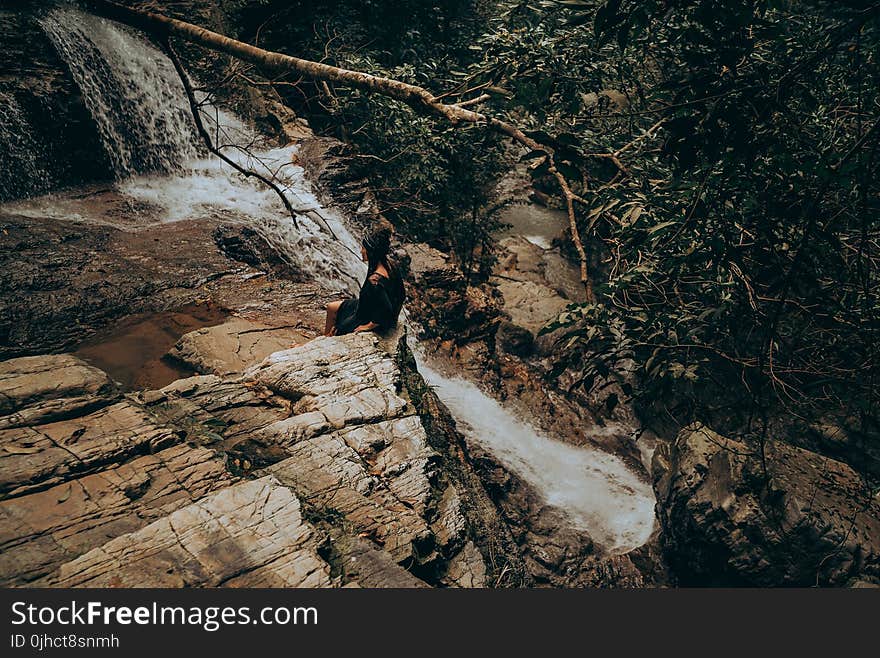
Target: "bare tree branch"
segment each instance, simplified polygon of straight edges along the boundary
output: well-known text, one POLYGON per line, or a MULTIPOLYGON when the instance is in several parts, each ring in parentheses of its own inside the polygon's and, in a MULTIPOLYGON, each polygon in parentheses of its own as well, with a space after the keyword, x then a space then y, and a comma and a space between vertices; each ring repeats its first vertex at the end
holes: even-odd
POLYGON ((209 151, 231 166, 237 171, 246 177, 255 177, 264 184, 274 190, 292 219, 294 226, 298 228, 297 213, 284 193, 274 181, 252 170, 245 168, 224 154, 221 149, 215 146, 201 118, 201 109, 188 76, 170 42, 166 39, 162 43, 164 49, 172 63, 181 81, 190 105, 192 115, 198 132, 209 151))
POLYGON ((396 80, 341 68, 259 48, 192 24, 145 10, 124 6, 109 0, 85 0, 97 13, 156 35, 164 41, 173 36, 237 58, 276 73, 293 73, 316 80, 336 83, 368 92, 381 94, 405 103, 417 111, 444 119, 455 125, 468 124, 482 125, 510 138, 529 149, 543 154, 550 174, 556 179, 565 198, 572 240, 579 255, 581 280, 589 302, 594 300, 592 285, 588 276, 588 259, 577 225, 573 202, 583 200, 571 191, 571 186, 555 165, 553 147, 539 142, 528 136, 517 126, 488 115, 469 109, 462 104, 445 104, 426 89, 396 80))

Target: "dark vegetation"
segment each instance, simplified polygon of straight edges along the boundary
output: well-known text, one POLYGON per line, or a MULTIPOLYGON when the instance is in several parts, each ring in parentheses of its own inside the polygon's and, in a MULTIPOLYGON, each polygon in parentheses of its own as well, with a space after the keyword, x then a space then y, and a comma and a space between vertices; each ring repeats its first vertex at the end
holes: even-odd
MULTIPOLYGON (((419 115, 398 100, 322 83, 286 80, 276 86, 286 102, 308 117, 316 130, 337 136, 355 148, 347 167, 352 178, 369 177, 384 214, 405 235, 451 248, 468 270, 484 270, 491 260, 491 231, 498 226, 496 217, 499 207, 492 192, 508 158, 498 136, 478 127, 458 129, 419 115)), ((476 63, 480 53, 473 43, 485 29, 485 19, 494 13, 493 3, 458 0, 442 3, 424 0, 337 2, 317 1, 243 3, 239 24, 245 27, 240 37, 270 49, 354 70, 367 72, 426 87, 437 95, 465 81, 468 67, 476 63)))

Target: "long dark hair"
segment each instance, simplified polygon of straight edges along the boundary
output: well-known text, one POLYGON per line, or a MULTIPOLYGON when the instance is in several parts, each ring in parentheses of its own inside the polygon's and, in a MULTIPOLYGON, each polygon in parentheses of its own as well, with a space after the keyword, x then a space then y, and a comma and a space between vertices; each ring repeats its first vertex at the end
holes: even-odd
POLYGON ((392 301, 395 305, 395 310, 399 313, 405 299, 405 291, 402 277, 399 266, 390 254, 391 231, 383 226, 370 232, 364 237, 362 244, 367 254, 368 266, 367 278, 369 279, 381 264, 388 273, 388 278, 390 286, 389 290, 392 301))

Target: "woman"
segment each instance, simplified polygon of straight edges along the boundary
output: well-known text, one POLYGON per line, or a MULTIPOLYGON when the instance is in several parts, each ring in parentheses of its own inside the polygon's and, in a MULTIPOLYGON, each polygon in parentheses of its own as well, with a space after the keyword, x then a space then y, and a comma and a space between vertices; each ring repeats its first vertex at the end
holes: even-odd
POLYGON ((368 264, 368 272, 358 298, 352 298, 328 304, 324 335, 330 336, 366 331, 383 331, 394 327, 403 304, 405 295, 402 278, 397 267, 389 257, 390 243, 390 231, 384 227, 367 234, 362 243, 362 260, 368 264))

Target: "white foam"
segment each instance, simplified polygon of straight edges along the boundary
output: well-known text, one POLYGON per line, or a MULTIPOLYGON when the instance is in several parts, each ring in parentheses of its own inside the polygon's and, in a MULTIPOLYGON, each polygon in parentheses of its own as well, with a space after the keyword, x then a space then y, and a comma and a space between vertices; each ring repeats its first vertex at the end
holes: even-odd
POLYGON ((503 465, 532 485, 547 503, 562 510, 570 520, 573 527, 588 532, 596 543, 610 553, 622 553, 633 549, 647 542, 654 528, 655 519, 654 510, 655 498, 651 486, 635 473, 618 457, 587 447, 578 447, 549 438, 528 424, 516 418, 474 384, 461 378, 446 376, 430 365, 421 349, 416 345, 414 350, 420 372, 448 408, 465 434, 501 461, 503 465))
POLYGON ((536 235, 524 234, 523 237, 531 243, 537 246, 542 249, 547 250, 552 249, 552 239, 541 235, 536 235))

